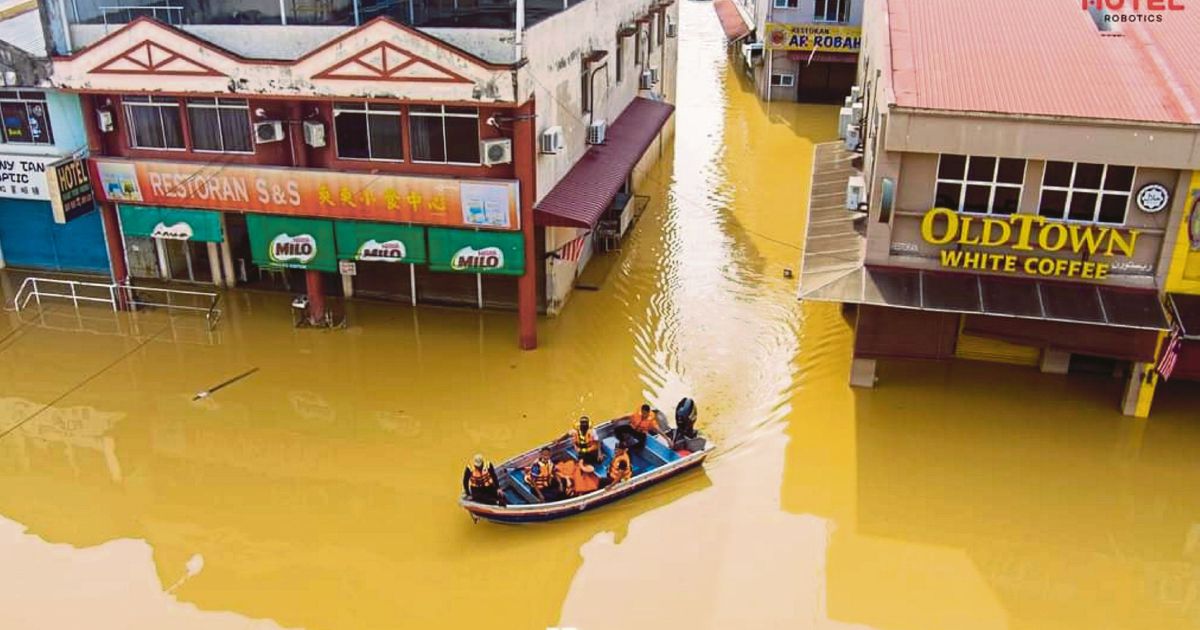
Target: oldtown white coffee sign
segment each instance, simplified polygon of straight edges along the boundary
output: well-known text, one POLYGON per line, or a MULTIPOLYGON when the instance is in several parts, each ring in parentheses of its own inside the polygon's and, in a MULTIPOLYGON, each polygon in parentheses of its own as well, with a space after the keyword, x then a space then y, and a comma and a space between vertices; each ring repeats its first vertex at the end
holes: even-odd
POLYGON ((151 238, 159 238, 173 240, 190 240, 194 235, 192 227, 187 222, 178 222, 169 226, 162 222, 158 222, 151 233, 151 238))

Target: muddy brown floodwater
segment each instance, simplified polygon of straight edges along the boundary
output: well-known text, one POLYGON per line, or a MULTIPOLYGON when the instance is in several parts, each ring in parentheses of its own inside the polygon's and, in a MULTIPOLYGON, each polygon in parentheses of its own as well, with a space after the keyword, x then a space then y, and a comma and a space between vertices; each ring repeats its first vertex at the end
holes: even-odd
POLYGON ((1148 423, 1115 413, 1121 382, 1104 376, 1044 377, 1029 369, 978 363, 883 363, 879 389, 853 392, 847 385, 850 331, 837 306, 796 303, 796 284, 782 273, 798 263, 812 145, 835 136, 836 108, 758 102, 726 56, 711 4, 687 2, 682 13, 677 145, 650 176, 651 205, 597 291, 577 291, 563 317, 542 324, 539 351, 516 351, 514 315, 361 303, 352 305, 351 329, 333 332, 293 331, 283 294, 229 293, 226 318, 212 338, 193 321, 150 313, 127 319, 55 305, 37 320, 5 312, 0 320, 0 516, 0 629, 205 629, 576 628, 580 630, 693 628, 1098 629, 1200 628, 1200 397, 1180 383, 1161 388, 1148 423), (474 524, 455 504, 462 465, 477 450, 499 460, 565 430, 571 417, 625 414, 644 398, 668 410, 684 394, 698 400, 703 426, 722 446, 704 470, 592 513, 551 524, 516 527, 474 524), (258 372, 195 403, 194 394, 252 368, 258 372))

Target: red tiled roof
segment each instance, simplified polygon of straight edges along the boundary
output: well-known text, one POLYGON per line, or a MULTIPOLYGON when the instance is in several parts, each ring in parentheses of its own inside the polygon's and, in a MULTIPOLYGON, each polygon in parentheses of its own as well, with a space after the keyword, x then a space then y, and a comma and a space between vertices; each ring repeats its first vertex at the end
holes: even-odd
POLYGON ((727 41, 732 42, 744 37, 750 32, 750 27, 746 22, 732 0, 715 0, 713 5, 727 38, 727 41))
POLYGON ((535 223, 540 226, 552 226, 588 228, 593 227, 618 193, 635 166, 674 110, 671 104, 638 97, 634 99, 607 129, 605 144, 591 147, 535 208, 535 223))
POLYGON ((895 97, 897 106, 928 109, 1173 123, 1200 124, 1200 54, 1196 54, 1196 38, 1200 31, 1200 7, 1189 2, 1185 10, 1160 12, 1161 22, 1120 24, 1114 33, 1101 33, 1079 0, 887 0, 895 97))

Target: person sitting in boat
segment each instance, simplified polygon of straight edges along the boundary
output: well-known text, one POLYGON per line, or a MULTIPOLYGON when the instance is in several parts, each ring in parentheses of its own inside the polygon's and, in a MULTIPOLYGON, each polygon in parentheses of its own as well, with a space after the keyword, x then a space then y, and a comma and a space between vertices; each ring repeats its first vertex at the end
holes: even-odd
POLYGON ((660 432, 656 413, 651 408, 649 404, 644 404, 629 416, 629 424, 615 427, 614 434, 620 443, 638 450, 644 448, 646 441, 649 436, 660 432))
POLYGON ((594 467, 586 463, 569 460, 556 464, 556 471, 562 482, 566 497, 575 497, 585 495, 596 491, 609 485, 610 481, 608 478, 602 478, 595 473, 594 467))
POLYGON ((465 467, 462 481, 464 492, 471 500, 481 503, 497 505, 504 505, 504 501, 498 487, 496 474, 493 465, 485 460, 481 454, 476 454, 469 465, 465 467))
POLYGON ((545 502, 558 499, 554 475, 555 467, 551 459, 551 451, 547 448, 542 448, 538 458, 525 473, 526 481, 539 501, 545 502))
POLYGON ((615 484, 632 478, 632 465, 628 451, 624 444, 618 443, 613 460, 610 465, 608 479, 610 483, 615 484))
POLYGON ((596 466, 600 465, 602 458, 600 450, 600 443, 594 430, 591 426, 590 419, 585 415, 580 418, 568 434, 580 461, 596 466))

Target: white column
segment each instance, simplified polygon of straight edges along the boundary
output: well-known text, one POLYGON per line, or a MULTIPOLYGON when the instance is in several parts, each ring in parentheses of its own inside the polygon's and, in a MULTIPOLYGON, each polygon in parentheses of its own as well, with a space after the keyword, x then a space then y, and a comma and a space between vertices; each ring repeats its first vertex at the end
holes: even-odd
POLYGON ((159 264, 160 277, 165 280, 171 279, 169 263, 168 262, 164 245, 161 238, 153 238, 152 240, 154 244, 155 250, 159 264))
POLYGON ((483 299, 482 278, 482 274, 477 273, 477 305, 479 309, 483 309, 483 299))
POLYGON ((222 234, 222 241, 219 246, 225 278, 225 286, 231 288, 237 286, 237 275, 233 266, 231 250, 228 232, 226 225, 226 218, 224 213, 220 213, 220 219, 222 234))
POLYGON ((353 284, 354 276, 347 274, 342 274, 341 277, 342 286, 344 297, 349 298, 353 297, 354 291, 354 282, 353 284))
POLYGON ((207 242, 206 244, 212 281, 215 286, 220 287, 224 285, 222 274, 222 268, 218 244, 214 242, 207 242))
POLYGON ((414 307, 417 303, 417 294, 415 272, 415 264, 409 264, 410 286, 410 302, 414 307))

